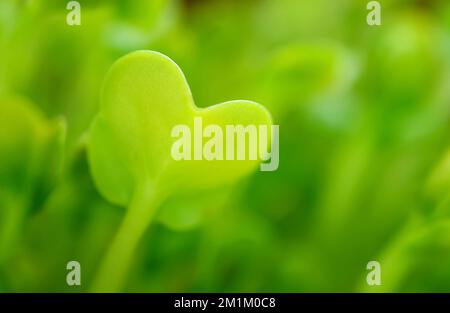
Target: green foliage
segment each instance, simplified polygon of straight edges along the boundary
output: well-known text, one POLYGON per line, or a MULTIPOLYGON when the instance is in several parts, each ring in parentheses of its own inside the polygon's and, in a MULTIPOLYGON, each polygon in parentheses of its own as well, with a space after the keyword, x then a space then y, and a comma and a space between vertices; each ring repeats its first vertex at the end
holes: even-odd
POLYGON ((202 291, 450 291, 448 266, 450 197, 449 191, 450 103, 450 1, 382 1, 382 26, 370 27, 366 23, 366 1, 354 0, 334 1, 262 0, 258 1, 118 0, 81 1, 81 26, 66 25, 67 1, 36 0, 32 1, 1 0, 0 13, 0 291, 30 291, 202 291), (196 115, 216 124, 255 122, 272 123, 267 111, 252 102, 236 102, 214 105, 232 99, 251 99, 266 106, 280 127, 280 168, 267 174, 255 171, 258 162, 174 162, 170 157, 170 130, 177 123, 191 124, 196 115), (68 287, 65 281, 65 265, 70 260, 79 260, 82 266, 82 287, 68 287), (383 286, 373 288, 365 283, 366 265, 371 259, 381 262, 383 286), (186 75, 193 97, 179 68, 165 56, 147 50, 158 51, 174 59, 186 75))

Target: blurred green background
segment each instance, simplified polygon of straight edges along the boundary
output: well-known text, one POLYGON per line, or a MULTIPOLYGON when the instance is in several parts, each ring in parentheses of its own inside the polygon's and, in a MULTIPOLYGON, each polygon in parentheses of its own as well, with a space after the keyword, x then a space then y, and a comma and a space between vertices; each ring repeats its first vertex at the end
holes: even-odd
POLYGON ((137 49, 152 49, 170 56, 184 71, 197 105, 203 107, 233 99, 251 99, 268 107, 280 129, 280 166, 277 172, 258 172, 233 186, 200 193, 179 195, 163 205, 140 245, 124 291, 153 292, 223 291, 234 292, 450 291, 450 2, 446 0, 382 0, 382 26, 367 26, 366 0, 235 0, 131 0, 81 0, 81 26, 67 26, 67 0, 1 0, 0 5, 0 292, 88 291, 100 261, 121 222, 126 209, 109 204, 96 192, 86 158, 86 133, 98 107, 101 84, 108 69, 117 58, 137 49), (66 265, 71 259, 81 262, 82 286, 69 288, 66 283, 66 265), (366 286, 367 263, 372 260, 381 262, 382 286, 366 286))

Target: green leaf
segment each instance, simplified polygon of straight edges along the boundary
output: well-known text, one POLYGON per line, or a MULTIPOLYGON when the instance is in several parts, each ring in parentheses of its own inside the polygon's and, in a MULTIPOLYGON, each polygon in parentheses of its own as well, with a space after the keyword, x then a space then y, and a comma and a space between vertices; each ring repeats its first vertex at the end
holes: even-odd
POLYGON ((191 134, 194 117, 201 116, 205 125, 212 123, 221 126, 230 124, 255 125, 271 125, 270 115, 261 105, 247 101, 235 101, 224 103, 205 109, 200 109, 195 107, 189 88, 181 71, 173 61, 159 53, 147 51, 139 51, 130 54, 117 61, 108 74, 103 90, 100 112, 92 125, 88 147, 91 169, 98 188, 104 197, 113 203, 125 206, 130 204, 133 193, 138 184, 146 184, 167 192, 180 188, 205 188, 232 182, 253 171, 260 161, 238 161, 174 161, 171 156, 171 147, 174 141, 171 135, 172 128, 179 124, 191 125, 191 134))
MULTIPOLYGON (((95 183, 102 195, 111 202, 129 208, 123 224, 100 270, 99 278, 94 285, 96 290, 119 290, 135 246, 152 219, 154 212, 165 199, 175 192, 203 190, 232 183, 255 170, 261 160, 183 160, 175 161, 171 154, 171 147, 176 140, 171 135, 173 127, 181 124, 187 125, 194 137, 194 119, 201 116, 204 127, 211 124, 220 125, 225 135, 225 125, 266 125, 269 129, 272 123, 270 114, 264 107, 254 102, 241 100, 226 102, 203 109, 196 107, 186 80, 180 68, 169 58, 159 53, 150 51, 137 51, 122 57, 113 65, 106 78, 101 96, 100 112, 92 124, 88 146, 88 157, 95 183)), ((249 140, 245 145, 248 152, 249 140)))

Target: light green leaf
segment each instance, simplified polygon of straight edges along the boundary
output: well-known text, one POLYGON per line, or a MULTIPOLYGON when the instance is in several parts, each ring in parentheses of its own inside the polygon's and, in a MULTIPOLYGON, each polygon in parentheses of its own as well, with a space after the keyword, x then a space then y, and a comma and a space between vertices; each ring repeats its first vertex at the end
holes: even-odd
MULTIPOLYGON (((172 158, 171 149, 176 139, 171 136, 173 127, 186 124, 194 138, 194 118, 202 117, 203 128, 210 124, 219 125, 225 134, 225 125, 264 125, 268 127, 270 137, 271 116, 264 107, 254 102, 241 100, 222 103, 204 109, 196 107, 186 80, 180 68, 169 58, 159 53, 150 51, 138 51, 121 58, 113 65, 106 78, 101 96, 100 112, 92 124, 88 146, 88 157, 95 183, 102 195, 108 200, 116 204, 129 207, 126 218, 107 256, 95 285, 95 290, 114 290, 119 289, 135 246, 152 219, 154 212, 165 199, 175 192, 202 190, 232 183, 255 170, 261 160, 191 160, 182 160, 176 161, 172 158)), ((246 140, 245 147, 248 152, 249 140, 246 140)))

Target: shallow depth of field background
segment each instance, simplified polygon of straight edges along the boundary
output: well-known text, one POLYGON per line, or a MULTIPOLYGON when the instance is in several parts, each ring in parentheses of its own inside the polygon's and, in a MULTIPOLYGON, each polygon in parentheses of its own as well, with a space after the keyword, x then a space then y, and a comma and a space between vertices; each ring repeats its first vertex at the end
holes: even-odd
POLYGON ((0 291, 86 291, 126 209, 105 202, 94 188, 85 154, 86 132, 98 108, 100 88, 106 71, 117 58, 137 49, 157 50, 171 57, 184 71, 197 105, 202 107, 233 99, 251 99, 268 107, 280 129, 280 166, 277 172, 258 172, 233 186, 175 199, 163 206, 140 246, 124 291, 157 292, 212 291, 291 291, 450 291, 450 1, 382 0, 382 27, 368 27, 366 0, 310 0, 184 1, 159 0, 107 1, 81 0, 81 26, 66 25, 66 0, 1 0, 0 5, 0 113, 0 142, 0 291), (66 263, 72 259, 82 263, 82 287, 66 286, 66 263), (377 259, 382 265, 382 287, 366 286, 367 262, 377 259), (29 148, 40 150, 38 158, 29 148))

